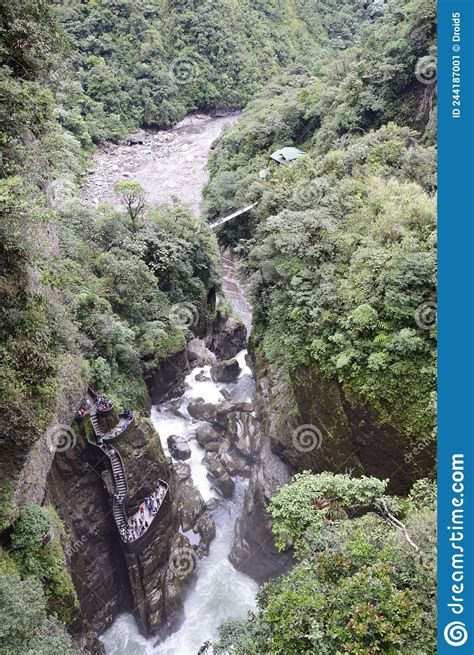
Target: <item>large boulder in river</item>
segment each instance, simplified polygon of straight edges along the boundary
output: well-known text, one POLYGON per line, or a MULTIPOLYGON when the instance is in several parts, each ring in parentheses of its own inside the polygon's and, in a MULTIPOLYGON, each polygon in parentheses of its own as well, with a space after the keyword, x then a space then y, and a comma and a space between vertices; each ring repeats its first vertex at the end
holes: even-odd
POLYGON ((211 541, 215 538, 216 532, 215 523, 209 511, 205 511, 198 517, 193 531, 200 535, 200 540, 197 551, 199 557, 201 557, 208 554, 211 541))
POLYGON ((241 369, 237 360, 234 357, 233 359, 221 361, 211 367, 210 371, 213 382, 222 382, 227 383, 236 381, 240 373, 241 369))
POLYGON ((218 311, 217 316, 213 324, 211 333, 206 339, 206 345, 211 351, 215 353, 218 359, 226 359, 234 357, 236 354, 245 348, 247 337, 247 331, 241 320, 235 316, 227 316, 225 313, 218 311))
POLYGON ((188 412, 192 418, 199 420, 213 421, 215 417, 215 405, 211 403, 207 403, 200 399, 198 399, 193 402, 189 404, 187 408, 188 412))
MULTIPOLYGON (((251 473, 251 467, 248 460, 235 448, 226 450, 221 448, 218 455, 220 461, 231 476, 238 475, 245 477, 250 477, 251 473)), ((211 444, 206 444, 206 449, 209 445, 211 444)))
POLYGON ((231 412, 226 415, 226 435, 230 441, 240 452, 245 458, 253 459, 254 455, 261 449, 262 441, 262 434, 256 419, 251 413, 239 412, 231 412))
POLYGON ((220 463, 213 453, 207 453, 204 459, 204 462, 208 470, 207 476, 218 493, 225 498, 232 498, 235 488, 235 484, 231 476, 221 462, 220 463))
POLYGON ((208 443, 218 441, 220 437, 220 433, 215 429, 211 426, 199 426, 196 431, 196 439, 200 446, 204 446, 208 443))
POLYGON ((127 135, 121 142, 125 145, 139 145, 143 144, 146 140, 148 135, 143 129, 135 133, 127 135))
POLYGON ((179 520, 183 531, 186 532, 194 528, 197 520, 201 515, 205 509, 205 503, 199 490, 196 488, 191 480, 186 480, 180 484, 175 497, 175 505, 178 509, 179 520))
POLYGON ((191 450, 188 443, 186 438, 181 436, 175 435, 170 435, 167 439, 168 447, 171 455, 174 459, 181 460, 185 460, 191 457, 191 450))
POLYGON ((188 359, 191 365, 196 367, 200 367, 208 365, 212 365, 216 363, 216 358, 215 354, 206 348, 205 340, 195 338, 190 340, 187 344, 188 359))
POLYGON ((216 425, 218 430, 220 428, 226 428, 227 424, 227 415, 232 412, 252 412, 254 408, 253 404, 249 402, 240 402, 224 401, 217 404, 207 403, 200 399, 198 399, 188 405, 187 410, 191 417, 198 420, 206 420, 216 425))
POLYGON ((191 476, 191 470, 190 465, 182 461, 178 461, 172 464, 176 475, 179 481, 189 480, 191 476))

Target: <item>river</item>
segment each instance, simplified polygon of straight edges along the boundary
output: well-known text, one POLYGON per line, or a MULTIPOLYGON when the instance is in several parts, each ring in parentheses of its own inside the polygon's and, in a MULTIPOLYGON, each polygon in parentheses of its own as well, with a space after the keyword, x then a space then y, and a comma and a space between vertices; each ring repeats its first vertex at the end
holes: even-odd
MULTIPOLYGON (((241 509, 247 481, 236 479, 236 490, 232 500, 221 500, 217 505, 213 515, 216 525, 216 536, 211 544, 209 555, 200 561, 197 568, 197 582, 189 592, 184 603, 184 619, 179 629, 161 642, 155 637, 147 639, 141 635, 131 614, 121 614, 102 637, 108 655, 196 655, 204 643, 217 637, 219 625, 227 620, 245 618, 248 611, 254 608, 257 585, 252 579, 235 569, 228 558, 232 543, 235 523, 241 509)), ((140 182, 145 190, 149 204, 167 203, 177 198, 190 204, 194 211, 198 213, 203 188, 208 178, 206 163, 212 144, 225 127, 237 119, 236 114, 225 117, 189 116, 172 130, 147 134, 142 143, 131 145, 109 145, 95 157, 95 168, 90 171, 84 187, 86 198, 95 205, 105 202, 119 208, 119 200, 113 190, 114 184, 123 178, 140 182)), ((186 436, 191 448, 191 458, 186 461, 191 465, 192 480, 206 501, 216 495, 206 475, 206 469, 202 461, 205 452, 194 439, 194 433, 199 424, 192 420, 187 411, 188 404, 194 399, 201 397, 207 402, 216 403, 223 398, 221 390, 226 389, 235 401, 253 400, 254 388, 251 371, 245 363, 246 350, 237 356, 242 369, 238 381, 232 384, 216 384, 210 379, 200 382, 195 380, 196 370, 192 371, 185 379, 185 392, 180 401, 180 418, 167 402, 152 408, 151 419, 159 435, 164 450, 168 454, 167 437, 172 434, 186 436)), ((224 293, 249 330, 251 323, 251 309, 245 294, 245 287, 237 278, 234 258, 228 253, 223 253, 221 263, 222 282, 224 293)), ((204 367, 204 372, 209 373, 209 367, 204 367)))
POLYGON ((145 190, 147 202, 152 206, 171 202, 176 198, 188 203, 193 209, 199 215, 202 190, 208 179, 206 165, 212 145, 222 132, 223 128, 235 122, 240 114, 234 113, 221 117, 215 117, 199 114, 191 115, 185 118, 172 129, 145 133, 143 143, 132 145, 109 144, 96 155, 84 187, 85 196, 94 206, 105 202, 120 209, 120 199, 114 191, 114 183, 125 179, 139 182, 145 190))

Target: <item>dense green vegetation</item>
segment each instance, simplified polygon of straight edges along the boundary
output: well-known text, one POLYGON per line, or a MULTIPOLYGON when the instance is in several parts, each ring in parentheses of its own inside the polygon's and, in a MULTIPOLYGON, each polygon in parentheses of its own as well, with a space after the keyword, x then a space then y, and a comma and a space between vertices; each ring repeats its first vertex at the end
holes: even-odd
POLYGON ((342 475, 321 474, 317 476, 307 473, 295 477, 293 484, 281 488, 271 502, 269 510, 275 521, 274 528, 275 538, 282 548, 290 538, 296 547, 297 563, 290 573, 264 585, 258 596, 258 612, 251 614, 247 622, 232 622, 221 627, 221 639, 215 646, 216 655, 301 655, 339 655, 343 653, 406 655, 428 655, 436 651, 436 623, 434 611, 436 582, 435 543, 435 487, 426 481, 416 483, 408 499, 404 501, 383 497, 384 483, 372 478, 352 479, 342 475), (389 511, 403 521, 409 537, 417 549, 409 544, 404 535, 376 511, 366 511, 382 501, 390 507, 389 511))
POLYGON ((56 297, 47 299, 36 274, 37 266, 49 253, 48 233, 54 213, 45 196, 50 184, 51 159, 55 151, 62 160, 65 142, 54 114, 55 101, 48 80, 57 60, 61 40, 48 3, 12 2, 6 1, 0 9, 0 78, 2 101, 0 111, 1 135, 0 220, 0 322, 2 331, 0 345, 2 375, 0 385, 0 428, 5 429, 18 424, 22 430, 29 430, 34 425, 44 426, 57 391, 57 375, 64 352, 54 315, 57 308, 56 297))
MULTIPOLYGON (((145 375, 158 361, 183 347, 189 323, 189 309, 202 320, 212 318, 204 315, 207 292, 218 283, 216 270, 217 250, 215 239, 206 226, 192 216, 189 210, 179 204, 159 211, 150 210, 147 223, 131 220, 128 214, 105 209, 94 213, 76 197, 56 208, 54 222, 50 223, 58 239, 60 255, 37 262, 41 276, 37 304, 48 314, 50 333, 41 322, 37 328, 41 336, 39 358, 28 350, 33 336, 32 312, 28 312, 24 338, 25 356, 28 367, 22 366, 17 375, 28 376, 31 383, 31 409, 24 388, 13 377, 16 372, 15 350, 4 348, 11 361, 5 371, 11 375, 4 382, 7 413, 3 418, 6 428, 24 442, 33 437, 49 415, 38 411, 38 393, 47 388, 52 396, 60 381, 61 371, 56 367, 46 367, 54 353, 79 353, 87 362, 86 372, 91 384, 116 400, 119 405, 146 406, 145 375), (51 294, 53 302, 46 301, 46 294, 51 294)), ((27 318, 16 315, 17 321, 27 318)))
MULTIPOLYGON (((115 399, 118 405, 146 406, 147 399, 145 381, 147 373, 160 359, 183 347, 191 312, 203 321, 212 318, 203 314, 208 290, 218 283, 216 271, 217 249, 214 235, 188 209, 177 204, 157 211, 146 207, 134 216, 105 207, 95 212, 81 200, 77 184, 86 160, 80 142, 68 129, 75 113, 68 80, 64 75, 64 39, 49 2, 3 2, 0 10, 1 104, 0 247, 0 318, 1 326, 0 443, 3 450, 21 459, 49 423, 63 385, 89 382, 115 399)), ((45 507, 25 507, 20 514, 12 507, 12 496, 3 481, 11 471, 1 469, 1 530, 12 550, 1 555, 2 628, 0 632, 1 653, 75 653, 60 622, 68 624, 79 617, 77 600, 63 557, 60 522, 45 507), (41 543, 53 520, 57 536, 47 546, 41 543)))
MULTIPOLYGON (((316 1, 289 0, 284 3, 274 0, 243 2, 236 0, 182 0, 178 2, 141 0, 57 1, 60 18, 70 38, 73 79, 63 90, 69 110, 62 121, 85 144, 119 136, 139 126, 166 127, 180 119, 188 112, 194 110, 222 110, 242 107, 270 76, 309 57, 315 50, 315 42, 327 40, 324 27, 318 18, 316 1)), ((351 40, 352 36, 349 29, 345 39, 351 40)), ((365 13, 361 2, 359 13, 365 13)))
POLYGON ((190 309, 199 315, 209 289, 216 284, 216 242, 210 231, 185 208, 178 205, 156 212, 150 209, 145 224, 140 207, 141 217, 104 208, 94 213, 80 198, 77 179, 85 162, 79 141, 61 124, 70 125, 65 116, 71 116, 61 90, 55 87, 55 75, 60 75, 63 40, 49 3, 25 3, 6 3, 2 9, 2 92, 8 101, 2 107, 2 175, 0 179, 2 276, 0 280, 2 332, 0 348, 2 367, 0 420, 3 434, 18 443, 30 444, 47 424, 65 375, 83 376, 122 405, 146 405, 145 374, 157 361, 183 347, 190 309), (83 368, 77 364, 83 359, 87 362, 83 368))
POLYGON ((291 372, 299 365, 311 366, 321 375, 340 381, 346 395, 374 406, 382 424, 390 424, 413 440, 428 438, 434 428, 435 354, 436 330, 419 323, 420 306, 435 299, 436 260, 436 150, 434 144, 433 84, 421 84, 414 74, 418 59, 434 51, 435 7, 431 0, 389 3, 383 15, 372 25, 365 26, 356 45, 321 62, 319 73, 286 76, 272 83, 252 102, 235 128, 227 132, 211 161, 212 177, 206 191, 207 213, 210 219, 252 202, 259 202, 250 219, 242 219, 222 228, 223 239, 237 245, 245 254, 252 277, 255 311, 255 342, 267 359, 291 372), (285 145, 296 145, 306 153, 290 165, 281 166, 269 160, 270 152, 285 145))
POLYGON ((126 214, 105 208, 96 215, 84 207, 79 212, 77 202, 62 208, 60 238, 64 257, 51 263, 47 272, 61 290, 72 320, 79 327, 82 351, 90 362, 91 384, 105 392, 123 406, 143 406, 146 401, 145 376, 159 360, 183 348, 189 322, 188 308, 203 319, 207 292, 218 282, 216 270, 217 250, 215 239, 201 221, 194 218, 188 209, 178 204, 160 211, 150 210, 148 219, 144 224, 126 214))
MULTIPOLYGON (((422 84, 414 73, 419 59, 433 55, 435 32, 435 3, 422 0, 415 2, 390 2, 373 24, 359 25, 357 42, 336 55, 322 51, 310 70, 272 80, 247 108, 238 124, 227 132, 211 159, 211 179, 205 192, 209 220, 250 203, 258 202, 250 217, 223 226, 220 237, 245 255, 246 274, 251 276, 254 304, 254 341, 257 351, 295 381, 298 368, 307 367, 325 379, 338 381, 348 399, 372 405, 381 424, 392 426, 409 441, 427 443, 435 427, 435 364, 436 332, 431 316, 422 316, 424 304, 431 308, 436 294, 436 169, 434 84, 422 84), (282 146, 297 146, 305 153, 290 165, 281 166, 268 159, 271 153, 282 146)), ((290 573, 266 584, 258 595, 258 609, 247 621, 223 625, 215 652, 227 655, 376 654, 427 655, 435 651, 435 516, 433 484, 423 480, 416 483, 408 499, 385 498, 386 481, 325 473, 316 476, 306 471, 276 493, 269 506, 277 548, 294 547, 297 563, 290 573), (387 511, 404 523, 408 537, 388 520, 387 511)), ((341 27, 336 20, 333 41, 341 27)))
POLYGON ((0 653, 8 655, 14 652, 19 654, 36 653, 45 655, 53 652, 74 655, 79 652, 72 648, 71 641, 61 622, 68 623, 80 616, 78 600, 65 562, 60 539, 64 536, 60 521, 52 509, 30 504, 22 510, 11 537, 11 547, 6 551, 0 548, 0 653))
POLYGON ((11 573, 1 574, 0 579, 0 654, 9 655, 13 652, 17 655, 49 655, 53 653, 60 653, 64 655, 79 655, 80 651, 73 648, 70 638, 61 624, 55 617, 48 616, 45 609, 45 598, 39 582, 34 578, 20 579, 18 574, 11 573))
MULTIPOLYGON (((120 221, 105 213, 95 217, 74 198, 83 160, 82 148, 107 138, 115 138, 140 125, 169 125, 190 110, 241 107, 269 76, 291 65, 312 52, 316 42, 330 43, 323 25, 335 11, 331 5, 318 17, 319 2, 314 0, 314 14, 303 2, 241 3, 231 0, 179 3, 155 2, 29 2, 3 2, 1 14, 2 153, 0 204, 2 211, 2 252, 1 317, 4 328, 1 350, 3 364, 1 419, 5 430, 28 442, 46 425, 61 383, 61 370, 70 369, 70 355, 92 359, 92 380, 125 403, 143 399, 144 386, 137 378, 141 357, 157 345, 157 357, 177 347, 180 338, 175 331, 165 337, 162 331, 164 307, 184 301, 200 305, 202 286, 192 281, 188 295, 183 291, 188 273, 210 283, 214 273, 204 260, 189 258, 187 249, 204 252, 205 236, 196 237, 193 245, 184 246, 180 227, 167 221, 177 241, 160 250, 182 266, 184 252, 189 265, 177 273, 184 287, 171 280, 164 281, 168 296, 155 303, 158 290, 148 288, 153 281, 144 258, 134 247, 112 245, 113 235, 97 234, 100 244, 83 243, 83 235, 93 239, 100 230, 121 232, 120 221), (143 316, 134 309, 140 328, 123 301, 111 303, 104 286, 112 280, 110 259, 118 249, 141 270, 142 290, 153 310, 143 316), (96 325, 84 311, 100 307, 102 318, 96 325), (60 233, 62 251, 56 251, 60 233), (104 263, 103 275, 96 262, 104 263)), ((158 227, 148 229, 147 248, 158 235, 158 227)), ((150 264, 156 277, 160 265, 150 264)), ((191 241, 192 226, 184 236, 191 241)), ((357 15, 366 16, 361 4, 357 15)), ((207 249, 212 261, 213 245, 207 249)), ((171 213, 185 213, 177 207, 171 213)))
POLYGON ((15 525, 11 540, 11 557, 16 564, 23 578, 33 576, 43 583, 49 610, 57 615, 64 623, 71 623, 73 619, 77 617, 79 608, 77 597, 64 561, 60 538, 65 536, 60 520, 52 509, 35 505, 29 505, 23 508, 15 525), (52 538, 46 545, 45 538, 51 531, 52 538))
MULTIPOLYGON (((249 104, 237 126, 229 130, 211 158, 211 179, 206 190, 206 216, 211 220, 249 203, 259 203, 251 215, 223 227, 221 238, 244 254, 254 298, 254 342, 259 353, 289 375, 303 365, 340 384, 347 397, 371 405, 382 424, 393 426, 409 440, 422 443, 433 434, 435 410, 435 330, 424 324, 419 308, 435 299, 435 84, 422 84, 414 73, 418 62, 435 54, 435 9, 432 0, 389 0, 388 4, 329 0, 179 0, 4 0, 0 8, 0 358, 0 447, 22 459, 50 421, 63 386, 75 381, 101 389, 120 406, 146 407, 146 379, 160 360, 182 349, 191 323, 208 321, 206 297, 219 283, 217 242, 207 225, 179 203, 157 209, 145 205, 142 187, 129 179, 116 185, 125 209, 91 208, 80 198, 79 183, 93 144, 120 137, 140 126, 167 127, 192 110, 227 110, 249 104), (273 149, 296 144, 305 153, 291 165, 281 167, 268 159, 273 149)), ((277 493, 269 507, 277 548, 295 548, 297 563, 290 573, 265 585, 258 597, 258 610, 246 622, 224 626, 216 653, 247 655, 431 654, 434 650, 434 491, 429 481, 416 482, 408 499, 385 498, 386 481, 304 472, 277 493), (387 518, 387 509, 403 523, 414 546, 387 518)), ((64 563, 61 524, 49 508, 26 505, 19 514, 1 479, 1 540, 9 549, 0 551, 0 653, 75 653, 62 625, 77 618, 77 599, 64 563), (54 540, 43 542, 52 522, 56 525, 54 540)))

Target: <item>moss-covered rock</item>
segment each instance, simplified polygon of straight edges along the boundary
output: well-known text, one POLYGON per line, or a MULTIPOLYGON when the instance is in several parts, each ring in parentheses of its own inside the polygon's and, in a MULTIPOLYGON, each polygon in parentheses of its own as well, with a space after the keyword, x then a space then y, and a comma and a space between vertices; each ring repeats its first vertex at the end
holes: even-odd
POLYGON ((278 454, 296 471, 308 470, 319 472, 327 470, 355 475, 365 474, 389 480, 389 490, 393 493, 405 493, 410 487, 414 478, 432 475, 435 467, 435 440, 419 443, 408 440, 403 430, 383 421, 371 405, 363 401, 354 394, 348 397, 338 382, 322 376, 317 367, 299 366, 290 374, 286 374, 276 366, 270 364, 259 354, 254 353, 255 371, 257 386, 257 405, 262 416, 265 435, 270 441, 272 450, 278 454))

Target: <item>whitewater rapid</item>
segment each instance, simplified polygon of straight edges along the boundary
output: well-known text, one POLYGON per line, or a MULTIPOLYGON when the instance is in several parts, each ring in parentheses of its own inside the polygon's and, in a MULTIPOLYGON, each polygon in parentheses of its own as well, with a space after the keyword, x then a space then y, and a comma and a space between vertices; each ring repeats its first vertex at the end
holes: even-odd
MULTIPOLYGON (((236 478, 236 489, 233 499, 219 501, 213 513, 216 529, 216 537, 211 543, 209 555, 198 562, 196 585, 189 591, 184 604, 184 621, 178 630, 159 644, 156 637, 147 639, 140 634, 132 614, 124 614, 118 617, 112 626, 102 637, 107 655, 197 655, 200 647, 206 642, 217 638, 219 625, 228 620, 244 619, 249 611, 254 609, 257 585, 252 579, 236 570, 228 560, 233 538, 235 522, 241 510, 247 480, 236 478)), ((246 351, 241 351, 237 356, 242 369, 239 379, 233 384, 216 384, 210 379, 209 366, 196 368, 185 378, 185 393, 180 399, 179 405, 167 403, 152 407, 151 419, 159 435, 164 451, 168 454, 167 437, 172 434, 187 437, 191 450, 191 458, 185 461, 190 465, 193 482, 201 493, 205 501, 218 497, 207 478, 205 466, 202 462, 205 452, 194 439, 196 427, 207 423, 193 420, 187 412, 187 406, 195 399, 202 398, 207 402, 216 403, 223 399, 221 389, 226 389, 234 401, 250 401, 253 397, 253 384, 252 373, 245 361, 246 351), (196 381, 195 375, 202 370, 209 379, 204 381, 196 381), (177 415, 176 408, 181 416, 177 415)))

